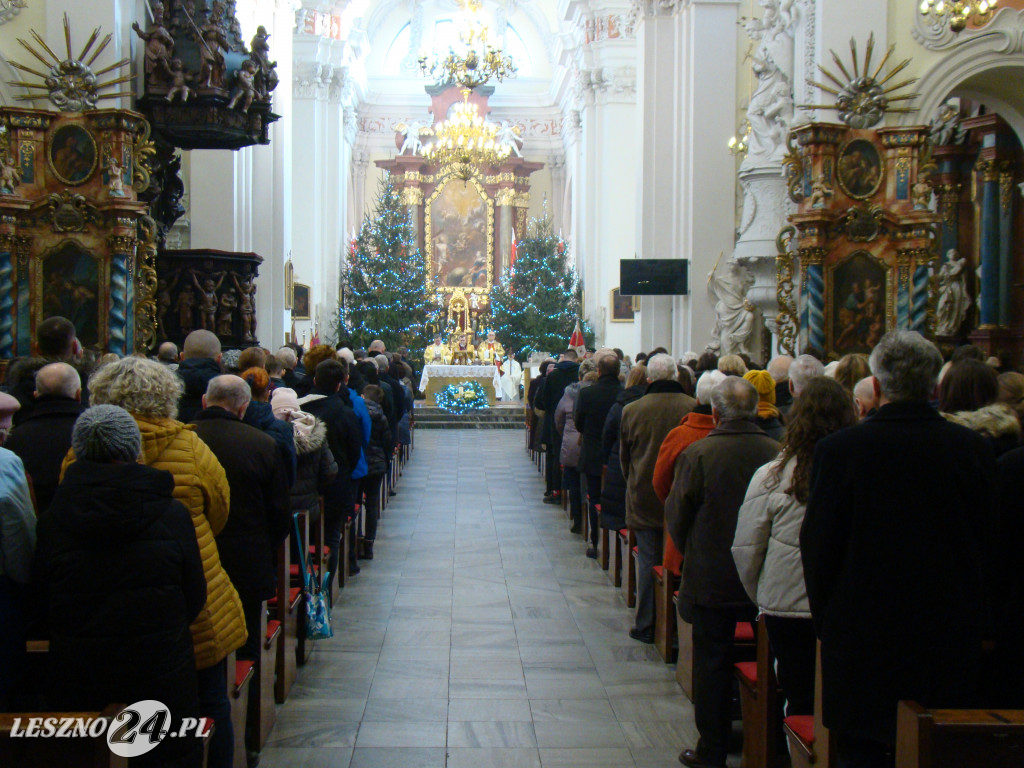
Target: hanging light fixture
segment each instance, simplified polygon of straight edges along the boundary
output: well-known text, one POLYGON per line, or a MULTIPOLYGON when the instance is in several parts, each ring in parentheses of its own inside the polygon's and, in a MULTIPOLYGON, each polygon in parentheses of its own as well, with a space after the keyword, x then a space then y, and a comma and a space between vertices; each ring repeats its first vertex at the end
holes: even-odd
POLYGON ((921 15, 932 16, 939 21, 947 20, 950 28, 953 32, 958 33, 964 30, 969 22, 973 21, 977 26, 989 20, 997 4, 997 0, 922 0, 919 7, 921 15))
POLYGON ((450 47, 447 55, 442 57, 422 55, 418 62, 423 74, 431 77, 439 84, 454 84, 466 89, 472 89, 493 80, 501 81, 516 76, 517 69, 511 57, 488 41, 488 30, 479 17, 480 0, 462 0, 462 28, 459 33, 460 50, 450 47))
POLYGON ((473 166, 484 166, 497 164, 508 158, 511 152, 511 145, 501 140, 499 125, 480 116, 477 106, 469 101, 470 90, 463 88, 463 102, 455 105, 450 116, 432 128, 433 138, 426 143, 421 151, 424 157, 442 166, 457 165, 463 169, 463 179, 471 175, 473 166))

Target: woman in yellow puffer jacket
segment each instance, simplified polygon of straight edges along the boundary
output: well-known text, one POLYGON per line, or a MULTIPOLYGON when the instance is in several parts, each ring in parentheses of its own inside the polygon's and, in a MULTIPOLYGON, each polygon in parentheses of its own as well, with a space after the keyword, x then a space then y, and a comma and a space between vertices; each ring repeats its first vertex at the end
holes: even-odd
MULTIPOLYGON (((229 486, 223 468, 210 449, 194 432, 192 427, 176 420, 178 400, 184 388, 179 378, 164 365, 142 358, 128 357, 98 368, 89 381, 90 405, 115 404, 129 411, 138 424, 142 437, 142 462, 148 466, 170 472, 174 478, 173 497, 183 503, 189 511, 195 528, 207 583, 207 602, 191 627, 197 670, 209 670, 222 662, 229 653, 243 645, 247 637, 243 609, 237 593, 221 564, 215 538, 227 522, 229 506, 229 486)), ((223 737, 228 737, 228 754, 220 757, 226 760, 230 754, 230 727, 218 718, 214 738, 222 747, 223 737)), ((211 766, 222 761, 214 759, 215 745, 211 743, 211 766)), ((200 696, 203 700, 204 676, 200 675, 200 696)), ((75 460, 73 454, 69 453, 64 467, 75 460)), ((207 716, 216 716, 215 712, 203 712, 207 716)))

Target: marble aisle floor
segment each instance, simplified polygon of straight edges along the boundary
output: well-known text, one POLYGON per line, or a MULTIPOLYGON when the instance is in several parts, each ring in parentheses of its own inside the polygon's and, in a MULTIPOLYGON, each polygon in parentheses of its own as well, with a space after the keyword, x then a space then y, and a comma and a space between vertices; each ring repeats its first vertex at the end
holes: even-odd
POLYGON ((321 643, 284 704, 261 759, 261 768, 544 768, 564 767, 665 768, 676 766, 680 750, 697 742, 692 707, 653 648, 628 639, 631 613, 596 561, 585 558, 582 538, 572 534, 562 508, 541 503, 544 482, 524 450, 521 431, 451 430, 418 432, 413 457, 380 526, 374 558, 344 590, 335 615, 336 637, 321 643))

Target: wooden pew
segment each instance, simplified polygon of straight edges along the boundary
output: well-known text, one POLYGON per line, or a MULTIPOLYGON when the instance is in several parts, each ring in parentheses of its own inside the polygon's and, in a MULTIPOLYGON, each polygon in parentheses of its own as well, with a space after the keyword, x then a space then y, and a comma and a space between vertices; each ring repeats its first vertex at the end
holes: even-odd
POLYGON ((822 719, 821 650, 819 641, 817 645, 814 702, 814 712, 813 716, 799 715, 784 718, 784 729, 789 745, 789 749, 793 768, 831 768, 835 765, 834 754, 831 750, 828 729, 824 727, 822 719))
POLYGON ((611 556, 610 549, 612 540, 610 530, 601 526, 599 540, 599 560, 602 570, 608 571, 610 566, 611 556))
POLYGON ((621 546, 620 537, 624 535, 622 530, 611 533, 611 540, 610 545, 612 552, 613 560, 610 574, 613 585, 617 588, 621 588, 622 584, 623 566, 623 562, 622 558, 623 552, 623 547, 621 546))
POLYGON ((676 659, 677 652, 675 647, 676 629, 676 611, 673 596, 678 591, 679 581, 679 576, 673 573, 662 565, 658 565, 653 568, 655 579, 654 583, 655 623, 654 633, 655 639, 655 647, 665 663, 673 663, 676 659))
POLYGON ((735 675, 739 685, 743 727, 743 748, 741 765, 745 768, 775 768, 778 764, 777 736, 780 729, 778 684, 774 671, 774 658, 771 653, 763 616, 759 616, 756 622, 756 660, 752 662, 740 662, 735 665, 735 675))
POLYGON ((91 719, 102 717, 111 719, 124 709, 124 705, 112 705, 99 712, 40 712, 0 714, 0 766, 15 768, 128 768, 128 759, 114 755, 108 747, 105 728, 102 735, 94 738, 11 738, 16 719, 20 719, 19 730, 24 730, 29 718, 60 718, 65 717, 91 719))
POLYGON ((673 593, 672 600, 676 624, 676 633, 678 646, 676 663, 675 678, 685 695, 692 701, 693 697, 693 652, 692 625, 684 621, 678 612, 678 590, 673 593))
POLYGON ((249 746, 256 751, 262 749, 276 720, 275 697, 274 685, 276 669, 278 638, 281 631, 281 623, 276 620, 269 620, 267 606, 263 602, 260 632, 263 639, 260 645, 260 661, 258 675, 253 684, 257 685, 259 694, 253 701, 255 705, 249 708, 248 715, 248 729, 255 742, 249 746))
POLYGON ((236 660, 234 651, 227 657, 227 686, 231 711, 231 720, 233 731, 234 748, 233 759, 233 768, 247 768, 247 762, 245 742, 245 730, 248 714, 248 708, 249 688, 252 683, 255 672, 255 662, 236 660))
POLYGON ((281 628, 277 641, 275 680, 275 702, 284 703, 296 678, 296 651, 297 645, 296 626, 298 622, 298 611, 301 601, 302 589, 291 585, 291 542, 294 534, 290 534, 278 547, 277 579, 277 594, 268 604, 273 619, 280 622, 281 628))
MULTIPOLYGON (((313 578, 322 583, 323 576, 326 572, 326 559, 323 552, 324 528, 324 518, 321 498, 321 512, 316 521, 311 525, 307 525, 306 554, 309 563, 313 565, 313 578)), ((314 646, 313 642, 306 637, 305 618, 305 608, 299 610, 299 630, 297 640, 297 664, 301 666, 305 665, 311 656, 314 646)))
POLYGON ((1024 765, 1024 710, 977 709, 973 710, 928 710, 914 702, 900 701, 897 710, 896 768, 968 768, 974 766, 989 768, 1019 768, 1024 765))

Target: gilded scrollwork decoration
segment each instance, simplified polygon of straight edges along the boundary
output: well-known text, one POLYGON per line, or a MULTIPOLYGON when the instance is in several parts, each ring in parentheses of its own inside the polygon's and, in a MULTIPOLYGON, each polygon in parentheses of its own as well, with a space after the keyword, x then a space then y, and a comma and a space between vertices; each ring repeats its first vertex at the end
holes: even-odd
POLYGON ((151 349, 157 338, 157 295, 158 281, 156 267, 158 227, 154 219, 147 215, 139 217, 137 228, 137 264, 135 272, 135 344, 138 349, 151 349))
POLYGON ((796 231, 795 227, 788 225, 781 230, 776 240, 777 255, 776 260, 778 312, 776 316, 776 331, 779 347, 784 353, 794 357, 796 353, 796 344, 799 327, 795 285, 796 266, 791 247, 796 231))

